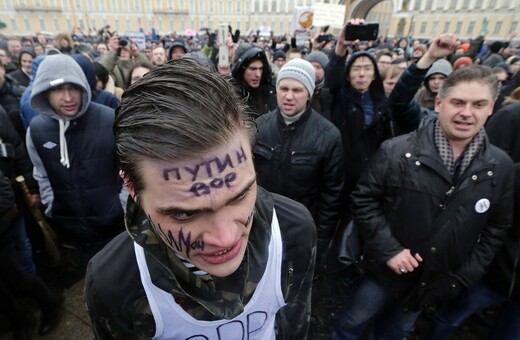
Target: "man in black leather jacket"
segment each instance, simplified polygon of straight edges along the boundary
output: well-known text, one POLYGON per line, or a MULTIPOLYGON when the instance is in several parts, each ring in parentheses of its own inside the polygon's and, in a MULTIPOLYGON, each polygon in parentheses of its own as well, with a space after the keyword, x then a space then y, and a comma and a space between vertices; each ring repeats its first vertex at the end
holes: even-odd
MULTIPOLYGON (((365 241, 365 277, 355 288, 352 296, 343 310, 332 339, 349 339, 360 335, 367 321, 375 315, 374 330, 376 338, 383 335, 391 339, 403 339, 411 329, 421 310, 439 306, 455 298, 460 292, 478 282, 486 271, 512 223, 513 201, 513 162, 504 152, 489 143, 483 125, 490 114, 498 91, 496 78, 487 67, 472 66, 457 70, 445 80, 436 99, 436 115, 431 112, 421 120, 423 114, 428 112, 415 105, 415 109, 408 112, 409 116, 415 115, 421 127, 411 133, 385 142, 375 156, 366 172, 362 176, 352 195, 354 220, 357 224, 365 241)), ((435 60, 450 53, 456 47, 456 39, 450 35, 442 35, 433 40, 428 52, 412 68, 421 69, 424 74, 435 60)), ((394 91, 407 90, 398 84, 394 91)))
POLYGON ((326 251, 333 234, 340 215, 341 197, 343 186, 343 160, 341 138, 339 131, 334 125, 310 107, 310 99, 314 93, 315 81, 314 82, 315 70, 310 62, 298 58, 290 61, 281 68, 277 78, 277 94, 278 108, 256 119, 258 128, 254 160, 259 184, 268 190, 296 200, 306 206, 314 217, 317 229, 318 246, 317 253, 317 266, 324 265, 326 251))

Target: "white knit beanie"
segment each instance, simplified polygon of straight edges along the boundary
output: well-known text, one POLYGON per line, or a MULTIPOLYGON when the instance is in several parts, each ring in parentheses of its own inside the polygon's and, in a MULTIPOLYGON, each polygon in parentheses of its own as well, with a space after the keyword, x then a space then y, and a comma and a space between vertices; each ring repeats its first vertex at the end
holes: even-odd
POLYGON ((278 73, 277 77, 276 88, 282 79, 289 78, 294 79, 298 81, 304 85, 308 91, 310 97, 313 95, 315 87, 315 71, 314 67, 311 63, 306 60, 300 58, 296 58, 291 60, 285 64, 283 66, 278 73))

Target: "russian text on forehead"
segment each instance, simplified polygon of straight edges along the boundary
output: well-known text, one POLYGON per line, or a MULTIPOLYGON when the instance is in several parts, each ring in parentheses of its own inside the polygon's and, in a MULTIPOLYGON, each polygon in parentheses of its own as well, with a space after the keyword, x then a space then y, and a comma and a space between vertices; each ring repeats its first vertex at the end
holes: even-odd
POLYGON ((196 181, 199 175, 205 175, 209 178, 213 178, 215 174, 220 174, 228 168, 234 168, 235 166, 232 160, 232 155, 234 155, 237 163, 240 164, 247 160, 247 156, 244 151, 241 145, 240 148, 233 153, 227 153, 223 158, 215 157, 205 161, 189 166, 169 168, 163 170, 163 176, 166 181, 170 180, 173 175, 176 180, 182 180, 185 175, 191 176, 191 180, 192 182, 196 181))

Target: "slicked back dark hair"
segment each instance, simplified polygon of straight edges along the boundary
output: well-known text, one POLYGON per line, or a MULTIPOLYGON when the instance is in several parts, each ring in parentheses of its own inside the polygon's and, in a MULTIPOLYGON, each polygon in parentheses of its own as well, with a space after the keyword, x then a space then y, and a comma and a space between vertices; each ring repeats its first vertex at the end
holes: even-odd
POLYGON ((146 159, 171 161, 184 160, 203 155, 213 149, 230 141, 238 131, 249 135, 252 147, 256 130, 254 121, 232 83, 224 77, 201 66, 197 61, 187 58, 154 68, 125 91, 120 104, 116 111, 114 130, 117 152, 120 162, 121 168, 125 173, 126 180, 133 186, 136 194, 144 188, 139 172, 139 164, 146 159))
POLYGON ((471 65, 469 66, 457 69, 448 76, 443 82, 439 90, 438 95, 441 98, 445 98, 449 95, 451 88, 457 85, 461 82, 478 82, 489 87, 493 99, 496 99, 498 95, 498 79, 492 71, 490 67, 479 65, 471 65))

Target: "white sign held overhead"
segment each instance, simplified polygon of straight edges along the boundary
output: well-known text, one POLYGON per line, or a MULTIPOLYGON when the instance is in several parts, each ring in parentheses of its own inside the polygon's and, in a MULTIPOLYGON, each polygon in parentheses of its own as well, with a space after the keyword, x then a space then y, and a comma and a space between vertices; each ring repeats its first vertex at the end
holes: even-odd
POLYGON ((146 39, 145 33, 141 32, 126 32, 120 36, 123 36, 133 41, 137 46, 139 50, 143 50, 145 49, 146 39))
POLYGON ((345 5, 341 5, 320 3, 313 4, 314 12, 314 18, 313 22, 314 26, 321 27, 328 25, 332 28, 337 28, 341 29, 344 25, 345 9, 345 5))

